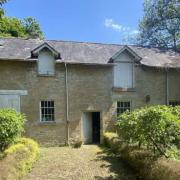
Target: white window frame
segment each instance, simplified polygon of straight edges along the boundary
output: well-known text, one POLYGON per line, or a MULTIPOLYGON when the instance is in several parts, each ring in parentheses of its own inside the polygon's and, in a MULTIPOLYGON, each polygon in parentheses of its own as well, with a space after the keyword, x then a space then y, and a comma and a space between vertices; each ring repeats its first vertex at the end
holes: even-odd
POLYGON ((180 106, 180 100, 169 100, 169 105, 172 106, 180 106))
POLYGON ((118 117, 121 113, 122 114, 127 111, 127 110, 131 111, 132 107, 132 104, 131 100, 118 100, 116 103, 116 114, 118 117), (128 103, 129 103, 129 107, 126 107, 124 104, 122 107, 118 107, 118 103, 125 103, 123 104, 128 103), (122 112, 118 113, 118 109, 121 110, 121 108, 124 112, 122 112))
POLYGON ((39 104, 40 116, 40 122, 44 123, 49 122, 55 122, 55 101, 53 100, 41 100, 39 104), (43 120, 43 119, 42 115, 43 117, 42 110, 43 108, 46 109, 50 108, 53 109, 53 113, 50 114, 46 113, 48 114, 44 113, 45 116, 51 116, 51 119, 50 117, 51 120, 43 120), (44 102, 45 103, 46 101, 47 105, 47 106, 42 107, 42 104, 40 103, 44 102), (50 106, 48 106, 49 102, 53 102, 53 106, 48 107, 50 106))

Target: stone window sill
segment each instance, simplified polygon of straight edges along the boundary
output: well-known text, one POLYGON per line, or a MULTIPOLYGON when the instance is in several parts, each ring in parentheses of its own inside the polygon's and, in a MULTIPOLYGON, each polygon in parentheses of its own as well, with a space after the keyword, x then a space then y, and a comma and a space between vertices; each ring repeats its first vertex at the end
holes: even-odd
POLYGON ((55 77, 55 74, 37 74, 38 77, 55 77))
POLYGON ((44 121, 46 122, 41 121, 37 124, 44 125, 56 125, 56 121, 44 121))
POLYGON ((135 92, 136 91, 135 88, 123 88, 117 87, 113 87, 112 90, 116 92, 135 92))

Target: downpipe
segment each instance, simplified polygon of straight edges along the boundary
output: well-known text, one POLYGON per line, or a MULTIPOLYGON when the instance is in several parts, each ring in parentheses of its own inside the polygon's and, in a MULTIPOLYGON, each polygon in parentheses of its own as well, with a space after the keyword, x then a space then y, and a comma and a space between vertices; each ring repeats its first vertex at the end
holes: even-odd
POLYGON ((169 103, 169 73, 167 68, 166 70, 166 104, 168 107, 169 103))
POLYGON ((65 67, 65 84, 66 98, 66 120, 67 134, 67 140, 66 144, 69 146, 70 145, 69 140, 70 129, 69 126, 70 125, 69 118, 69 96, 68 81, 68 68, 66 63, 64 63, 65 67))

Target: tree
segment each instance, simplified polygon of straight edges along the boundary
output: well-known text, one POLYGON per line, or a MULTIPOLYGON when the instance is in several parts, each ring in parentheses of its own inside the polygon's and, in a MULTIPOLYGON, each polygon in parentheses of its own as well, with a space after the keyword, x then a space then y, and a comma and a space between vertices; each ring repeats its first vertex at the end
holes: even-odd
POLYGON ((43 38, 43 34, 37 21, 34 19, 30 17, 23 20, 17 19, 19 18, 15 18, 7 17, 3 16, 0 20, 0 37, 15 37, 32 38, 38 38, 42 39, 43 38))
POLYGON ((8 1, 9 0, 0 0, 0 18, 1 18, 3 14, 4 16, 4 11, 1 7, 2 5, 8 1))
POLYGON ((32 39, 37 38, 43 39, 44 37, 42 31, 41 31, 39 23, 33 18, 32 17, 28 17, 23 20, 23 25, 25 29, 25 33, 28 35, 28 38, 34 38, 32 39))
POLYGON ((139 32, 138 43, 142 45, 154 47, 157 47, 165 49, 172 49, 176 51, 180 51, 180 0, 145 0, 144 5, 144 16, 142 19, 139 24, 139 32))
POLYGON ((17 19, 18 18, 2 17, 0 20, 0 36, 3 37, 26 37, 26 35, 24 27, 23 28, 21 20, 17 19))
POLYGON ((0 0, 0 6, 4 5, 3 4, 7 2, 7 0, 0 0))

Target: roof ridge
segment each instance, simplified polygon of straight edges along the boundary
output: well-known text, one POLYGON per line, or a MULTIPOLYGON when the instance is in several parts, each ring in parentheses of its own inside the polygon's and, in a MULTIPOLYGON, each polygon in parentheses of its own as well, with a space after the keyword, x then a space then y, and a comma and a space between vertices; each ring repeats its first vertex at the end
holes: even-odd
MULTIPOLYGON (((89 44, 93 44, 108 45, 122 46, 126 46, 122 44, 110 43, 105 43, 97 42, 83 41, 68 40, 50 40, 46 39, 46 40, 43 41, 57 42, 69 42, 74 43, 89 44)), ((127 46, 131 46, 133 45, 129 45, 127 46)))

